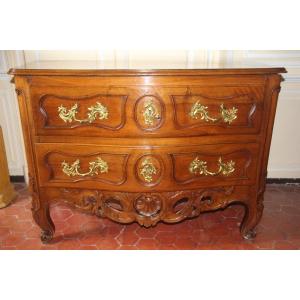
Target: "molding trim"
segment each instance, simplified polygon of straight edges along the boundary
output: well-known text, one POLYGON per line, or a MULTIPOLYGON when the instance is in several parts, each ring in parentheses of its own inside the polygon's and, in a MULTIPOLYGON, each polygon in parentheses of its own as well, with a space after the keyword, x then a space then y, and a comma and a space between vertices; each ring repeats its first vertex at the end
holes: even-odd
POLYGON ((10 181, 14 183, 25 183, 25 179, 24 176, 10 176, 10 181))
POLYGON ((300 178, 269 178, 266 180, 267 184, 300 184, 300 178))
POLYGON ((300 176, 300 169, 297 165, 295 168, 270 168, 268 171, 268 178, 299 178, 300 176))
MULTIPOLYGON (((300 178, 269 178, 266 180, 267 184, 300 184, 300 178)), ((10 176, 10 181, 14 183, 25 183, 25 177, 23 176, 10 176)))

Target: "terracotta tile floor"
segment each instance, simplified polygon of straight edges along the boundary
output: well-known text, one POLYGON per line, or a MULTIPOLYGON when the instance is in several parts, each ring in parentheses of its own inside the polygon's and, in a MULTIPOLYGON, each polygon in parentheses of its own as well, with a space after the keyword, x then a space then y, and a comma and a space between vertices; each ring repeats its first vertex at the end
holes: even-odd
POLYGON ((56 232, 53 241, 47 245, 43 245, 39 240, 40 231, 32 219, 30 209, 31 205, 29 196, 26 187, 22 184, 16 184, 16 188, 19 192, 19 197, 8 207, 0 210, 0 249, 300 249, 300 185, 268 185, 265 196, 265 209, 263 217, 257 229, 257 238, 253 241, 243 240, 240 236, 238 227, 243 217, 244 211, 242 206, 234 205, 222 211, 203 214, 198 218, 171 225, 160 223, 154 228, 145 229, 136 224, 128 225, 121 225, 106 219, 99 219, 94 216, 84 214, 68 207, 56 204, 51 208, 51 214, 56 226, 56 232))

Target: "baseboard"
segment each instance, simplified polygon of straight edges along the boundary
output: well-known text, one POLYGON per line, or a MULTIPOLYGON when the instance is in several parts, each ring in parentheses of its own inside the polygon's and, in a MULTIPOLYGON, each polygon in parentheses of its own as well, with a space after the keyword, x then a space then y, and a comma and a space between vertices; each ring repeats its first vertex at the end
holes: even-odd
POLYGON ((300 184, 300 178, 267 178, 267 184, 300 184))
POLYGON ((10 176, 10 181, 14 183, 24 183, 25 181, 25 180, 24 176, 10 176))
POLYGON ((273 167, 268 168, 268 178, 297 178, 295 179, 300 178, 300 165, 296 164, 294 165, 288 165, 280 167, 277 168, 273 167))

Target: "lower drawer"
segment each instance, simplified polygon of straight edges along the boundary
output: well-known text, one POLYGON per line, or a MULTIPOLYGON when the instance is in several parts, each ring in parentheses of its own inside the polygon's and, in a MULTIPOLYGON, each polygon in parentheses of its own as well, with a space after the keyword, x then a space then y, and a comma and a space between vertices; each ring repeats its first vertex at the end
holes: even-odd
POLYGON ((110 146, 44 143, 37 143, 35 147, 39 181, 40 186, 57 187, 71 187, 133 192, 170 191, 214 186, 245 185, 250 185, 254 183, 256 178, 258 162, 259 145, 254 143, 248 144, 225 144, 190 146, 143 146, 130 146, 114 145, 110 146))

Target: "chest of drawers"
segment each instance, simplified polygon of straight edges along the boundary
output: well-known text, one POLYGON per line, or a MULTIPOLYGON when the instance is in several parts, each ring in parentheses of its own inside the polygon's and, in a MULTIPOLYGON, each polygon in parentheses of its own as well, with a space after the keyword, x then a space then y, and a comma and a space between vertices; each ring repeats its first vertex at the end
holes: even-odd
POLYGON ((172 223, 199 216, 203 212, 225 208, 232 203, 242 203, 245 207, 245 214, 240 233, 246 238, 255 237, 254 229, 261 217, 263 209, 263 197, 269 151, 277 99, 282 78, 280 74, 286 71, 282 68, 261 68, 257 69, 172 70, 96 70, 48 69, 12 69, 18 98, 28 163, 33 217, 42 230, 41 238, 44 243, 52 239, 55 229, 48 209, 53 201, 65 201, 84 211, 122 223, 138 222, 142 226, 154 226, 160 221, 172 223))

